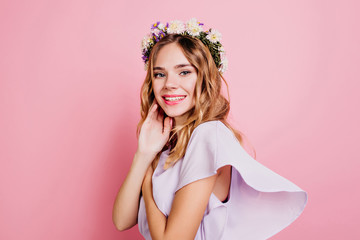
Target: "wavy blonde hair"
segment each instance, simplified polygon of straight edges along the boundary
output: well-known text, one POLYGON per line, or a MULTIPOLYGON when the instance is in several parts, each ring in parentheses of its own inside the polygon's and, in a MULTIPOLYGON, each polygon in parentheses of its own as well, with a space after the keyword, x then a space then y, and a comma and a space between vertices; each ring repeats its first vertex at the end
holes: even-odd
MULTIPOLYGON (((140 95, 141 101, 141 118, 137 127, 137 136, 139 136, 141 127, 147 116, 150 108, 155 98, 152 86, 153 74, 153 65, 160 50, 166 45, 172 43, 176 43, 182 50, 187 60, 197 69, 197 80, 194 92, 195 101, 195 105, 188 113, 188 117, 185 123, 174 127, 171 131, 168 143, 164 146, 163 150, 170 148, 169 156, 165 164, 164 169, 168 168, 175 163, 185 155, 188 142, 193 131, 198 125, 205 122, 215 120, 219 120, 225 124, 234 134, 242 146, 243 144, 242 132, 236 130, 227 122, 227 118, 230 108, 230 102, 221 93, 222 79, 227 87, 228 98, 229 94, 228 84, 217 68, 209 50, 199 39, 188 36, 176 34, 169 34, 161 39, 153 48, 150 54, 146 76, 142 86, 140 95)), ((153 163, 154 169, 158 161, 161 152, 159 152, 153 163)))

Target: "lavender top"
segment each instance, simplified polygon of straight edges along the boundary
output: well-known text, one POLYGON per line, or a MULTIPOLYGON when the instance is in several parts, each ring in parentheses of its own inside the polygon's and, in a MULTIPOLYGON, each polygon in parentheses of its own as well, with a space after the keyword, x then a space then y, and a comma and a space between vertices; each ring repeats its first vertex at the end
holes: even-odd
MULTIPOLYGON (((174 197, 177 190, 190 183, 216 174, 217 170, 226 165, 232 165, 231 183, 228 201, 223 203, 212 193, 202 220, 194 240, 218 240, 223 239, 227 240, 238 239, 246 240, 251 239, 257 240, 269 238, 289 225, 301 214, 307 202, 307 193, 291 182, 257 162, 242 147, 232 132, 220 121, 210 121, 201 124, 194 129, 188 144, 185 156, 167 170, 162 169, 170 150, 162 152, 158 165, 152 177, 153 195, 156 205, 165 216, 169 215, 174 197)), ((138 214, 138 224, 139 230, 146 240, 151 239, 147 221, 144 201, 141 196, 138 214)))

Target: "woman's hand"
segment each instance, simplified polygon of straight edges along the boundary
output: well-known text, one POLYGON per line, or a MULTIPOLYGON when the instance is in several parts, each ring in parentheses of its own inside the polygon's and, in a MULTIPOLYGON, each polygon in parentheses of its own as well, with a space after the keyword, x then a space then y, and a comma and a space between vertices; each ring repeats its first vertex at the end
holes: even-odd
POLYGON ((162 109, 160 109, 157 103, 155 99, 150 109, 148 115, 143 124, 141 128, 138 143, 138 147, 137 152, 148 155, 149 154, 155 157, 157 153, 161 151, 168 140, 172 125, 172 120, 169 116, 164 119, 164 113, 162 109))

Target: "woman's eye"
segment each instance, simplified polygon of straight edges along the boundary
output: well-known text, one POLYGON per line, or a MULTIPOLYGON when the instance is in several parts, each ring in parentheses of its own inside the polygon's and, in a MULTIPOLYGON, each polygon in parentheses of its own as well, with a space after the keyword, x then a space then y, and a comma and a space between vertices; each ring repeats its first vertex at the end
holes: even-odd
POLYGON ((183 71, 179 74, 182 75, 186 75, 192 72, 188 71, 183 71))
POLYGON ((165 75, 161 73, 155 73, 154 76, 155 78, 160 77, 164 77, 165 75))

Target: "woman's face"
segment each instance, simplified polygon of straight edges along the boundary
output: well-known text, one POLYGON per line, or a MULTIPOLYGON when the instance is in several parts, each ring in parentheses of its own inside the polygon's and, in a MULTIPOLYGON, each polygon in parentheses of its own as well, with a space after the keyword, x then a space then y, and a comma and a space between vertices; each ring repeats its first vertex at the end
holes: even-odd
POLYGON ((176 124, 181 124, 185 122, 187 118, 187 113, 195 104, 194 91, 197 79, 197 72, 195 67, 191 65, 183 53, 180 47, 175 43, 167 44, 158 52, 157 57, 154 63, 154 74, 152 82, 154 94, 157 102, 167 115, 174 118, 176 124))

